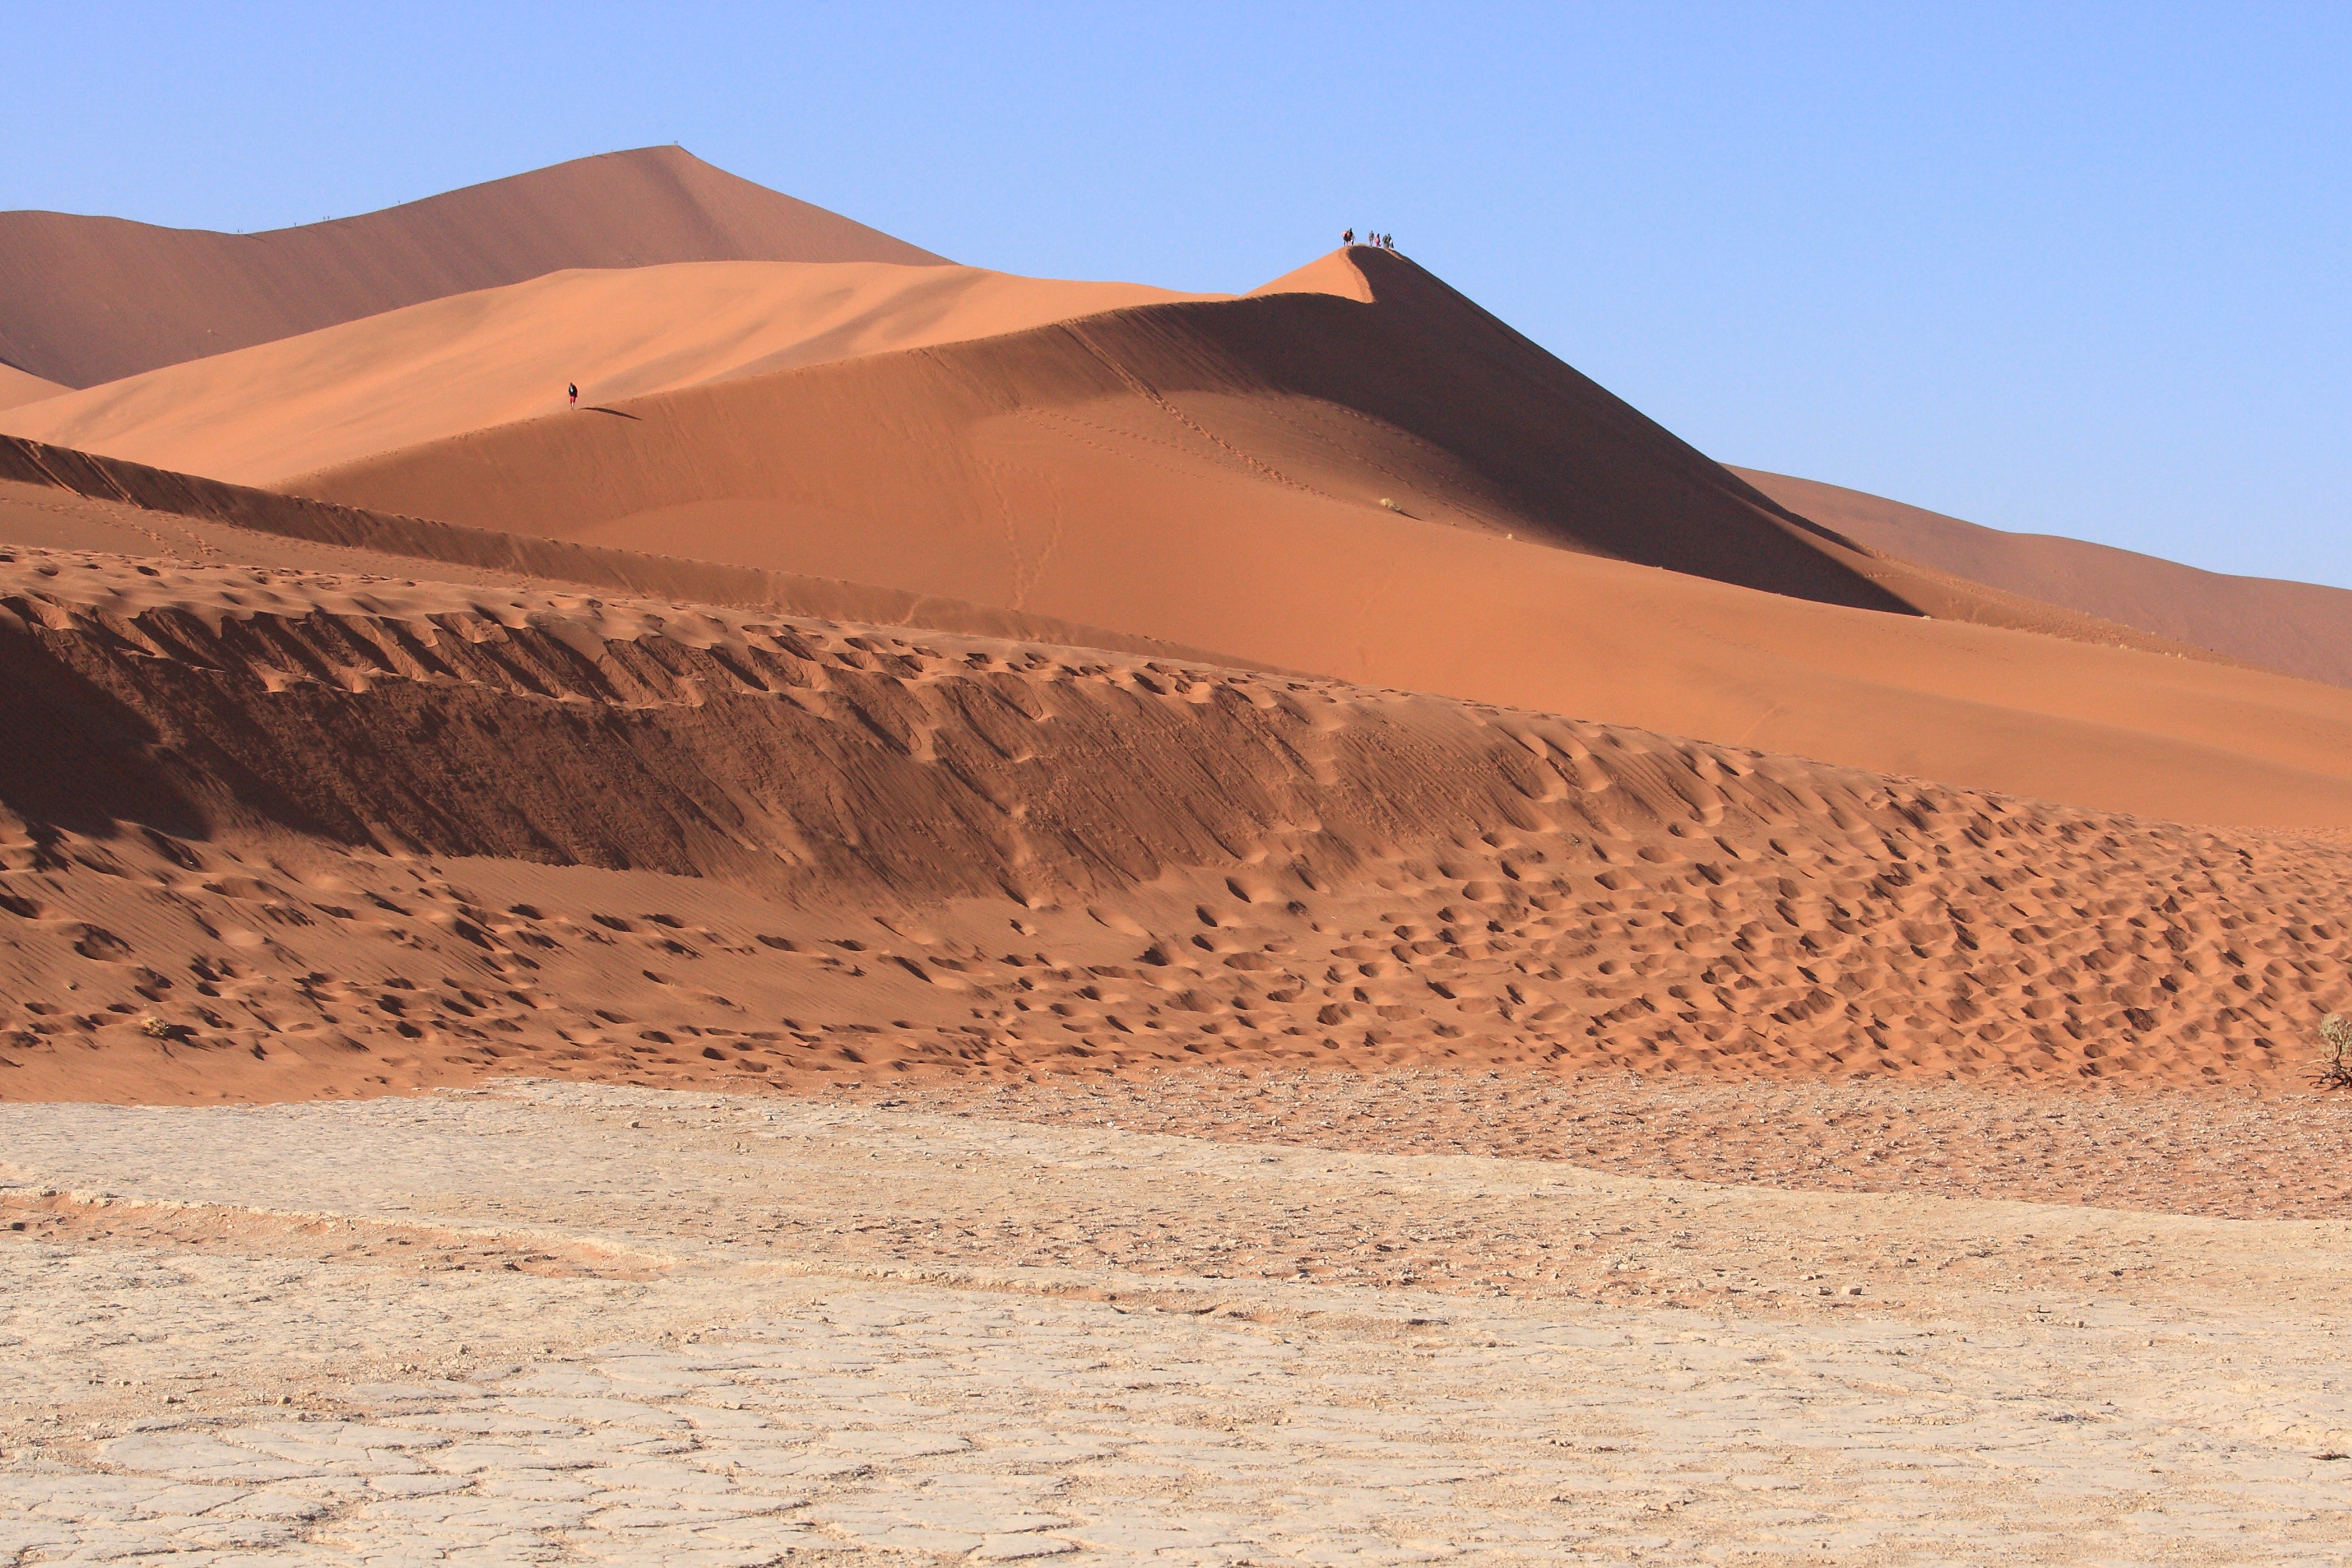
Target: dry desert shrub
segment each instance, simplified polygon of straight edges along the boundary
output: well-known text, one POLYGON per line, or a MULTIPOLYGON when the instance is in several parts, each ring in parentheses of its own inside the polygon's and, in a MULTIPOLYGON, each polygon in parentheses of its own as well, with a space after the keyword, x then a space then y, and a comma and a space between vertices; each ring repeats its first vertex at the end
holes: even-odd
POLYGON ((2318 1027, 2323 1049, 2316 1062, 2316 1077, 2322 1088, 2352 1089, 2352 1016, 2332 1013, 2324 1016, 2318 1027))

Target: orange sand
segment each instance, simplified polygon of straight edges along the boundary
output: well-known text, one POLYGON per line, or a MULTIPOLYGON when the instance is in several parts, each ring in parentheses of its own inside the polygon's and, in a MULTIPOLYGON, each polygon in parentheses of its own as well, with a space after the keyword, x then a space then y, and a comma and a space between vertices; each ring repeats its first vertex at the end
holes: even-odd
POLYGON ((11 409, 55 396, 68 390, 61 384, 45 380, 0 363, 0 409, 11 409))
POLYGON ((303 492, 384 511, 884 585, 1057 617, 1356 681, 1511 704, 2039 798, 2188 821, 2352 826, 2352 696, 2228 664, 2065 611, 2008 598, 1845 547, 1762 496, 1400 258, 1363 250, 1319 263, 1307 279, 1371 291, 1379 304, 1317 292, 1132 309, 991 340, 864 358, 625 401, 623 417, 551 416, 430 444, 293 481, 303 492))
POLYGON ((79 388, 435 299, 512 283, 562 269, 729 259, 939 263, 944 259, 845 218, 712 168, 678 147, 656 147, 582 159, 362 216, 250 236, 168 229, 122 220, 32 211, 0 213, 0 362, 79 388))
POLYGON ((14 1098, 199 1099, 373 1092, 520 1070, 657 1083, 805 1083, 871 1071, 1001 1078, 1221 1066, 1612 1068, 1725 1078, 1838 1075, 2289 1086, 2305 1068, 2309 1020, 2352 994, 2352 848, 2319 841, 2194 830, 1448 700, 1097 653, 554 593, 16 550, 0 567, 0 723, 40 742, 0 759, 5 830, 0 1092, 14 1098))
POLYGON ((565 409, 567 384, 577 384, 591 412, 615 399, 787 367, 1012 331, 1118 307, 1189 297, 1137 285, 1031 279, 954 266, 729 261, 557 273, 497 289, 457 295, 99 385, 0 420, 11 434, 252 485, 407 446, 565 409))
POLYGON ((1733 470, 1775 500, 1879 550, 1930 567, 2306 679, 2352 687, 2352 591, 2322 585, 2213 573, 2114 547, 2061 537, 2001 531, 1841 487, 1745 469, 1733 470))
MULTIPOLYGON (((977 273, 660 150, 585 162, 265 242, 21 213, 0 220, 0 359, 68 383, 175 368, 24 405, 10 423, 168 459, 161 468, 0 439, 0 1097, 187 1101, 384 1093, 518 1073, 665 1085, 1052 1096, 1208 1067, 1152 1100, 1171 1130, 1220 1116, 1203 1097, 1318 1068, 1363 1071, 1303 1124, 1367 1116, 1479 1072, 1551 1088, 1606 1075, 1628 1120, 1658 1087, 1871 1079, 1885 1093, 2302 1089, 2316 1016, 2352 1002, 2352 691, 2251 667, 2257 646, 2185 621, 2219 653, 1957 574, 1930 548, 1879 549, 1866 513, 1726 470, 1398 256, 1351 249, 1232 300, 977 273), (278 494, 170 469, 306 474, 278 494), (592 408, 548 410, 553 387, 579 379, 592 408)), ((1908 1148, 1918 1169, 2008 1161, 2043 1196, 2139 1191, 2145 1160, 2062 1193, 2048 1149, 1979 1107, 1908 1148)), ((1459 1093, 1397 1148, 1446 1129, 1605 1163, 1626 1144, 1459 1093)), ((1721 1098, 1691 1106, 1724 1180, 1803 1176, 1721 1098)), ((1634 1152, 1692 1174, 1690 1140, 1641 1135, 1634 1152)), ((1826 1149, 1837 1112, 1798 1104, 1788 1127, 1826 1149)))

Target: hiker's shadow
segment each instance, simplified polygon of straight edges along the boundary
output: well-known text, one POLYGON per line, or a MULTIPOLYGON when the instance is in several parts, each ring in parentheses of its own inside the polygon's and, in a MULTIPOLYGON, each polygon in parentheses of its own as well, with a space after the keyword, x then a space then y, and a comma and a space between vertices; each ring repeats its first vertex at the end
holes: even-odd
POLYGON ((588 405, 583 407, 583 411, 608 415, 627 419, 641 421, 641 416, 611 407, 599 405, 588 405))

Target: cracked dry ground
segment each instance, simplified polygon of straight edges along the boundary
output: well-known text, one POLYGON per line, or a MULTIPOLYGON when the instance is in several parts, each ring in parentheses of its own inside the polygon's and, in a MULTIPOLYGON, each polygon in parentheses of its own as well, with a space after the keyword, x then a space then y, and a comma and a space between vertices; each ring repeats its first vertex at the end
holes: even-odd
POLYGON ((1155 1562, 2337 1563, 2352 1404, 2344 1373, 2345 1223, 2238 1220, 1902 1194, 1798 1193, 1623 1176, 1535 1160, 1300 1148, 1227 1125, 1217 1141, 887 1104, 518 1081, 413 1098, 257 1108, 2 1107, 0 1548, 28 1563, 102 1557, 216 1563, 965 1561, 1155 1562))

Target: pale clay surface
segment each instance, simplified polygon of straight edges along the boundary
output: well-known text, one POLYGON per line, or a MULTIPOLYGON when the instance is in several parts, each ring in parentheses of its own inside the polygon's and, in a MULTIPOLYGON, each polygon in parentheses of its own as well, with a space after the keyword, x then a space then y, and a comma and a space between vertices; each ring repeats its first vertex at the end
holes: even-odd
POLYGON ((1612 1176, 1531 1161, 1338 1153, 793 1100, 525 1083, 414 1099, 226 1110, 0 1105, 0 1199, 34 1223, 0 1235, 0 1561, 761 1563, 880 1553, 894 1561, 1244 1562, 2344 1563, 2352 1427, 2340 1310, 2352 1227, 2328 1221, 2240 1222, 1940 1198, 1783 1193, 1612 1176), (1410 1285, 1350 1284, 1318 1236, 1411 1255, 1410 1285), (1538 1289, 1507 1276, 1531 1247, 1579 1261, 1538 1289))

